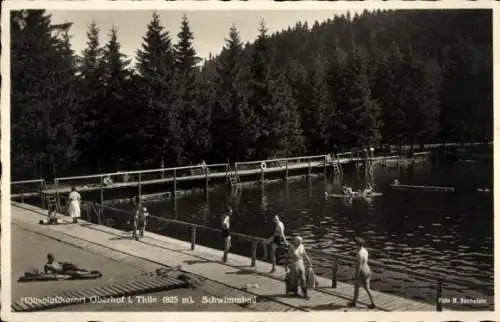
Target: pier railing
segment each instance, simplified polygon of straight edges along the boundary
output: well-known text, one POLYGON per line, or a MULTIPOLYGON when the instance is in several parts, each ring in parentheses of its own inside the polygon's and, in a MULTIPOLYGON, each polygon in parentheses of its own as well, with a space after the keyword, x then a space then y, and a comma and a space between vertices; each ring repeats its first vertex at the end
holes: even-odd
MULTIPOLYGON (((403 268, 396 267, 371 260, 369 264, 373 271, 380 271, 391 272, 423 281, 433 285, 435 290, 435 303, 437 311, 442 311, 443 307, 443 291, 446 286, 457 286, 462 287, 470 291, 475 291, 482 293, 489 289, 493 289, 492 285, 485 283, 477 283, 447 278, 438 274, 429 274, 403 268)), ((183 237, 189 234, 189 241, 191 245, 191 250, 195 249, 198 243, 198 239, 197 235, 201 232, 216 233, 220 236, 221 230, 216 228, 210 227, 204 225, 150 215, 148 218, 148 226, 151 227, 151 221, 157 222, 153 226, 158 227, 162 225, 175 225, 183 228, 175 230, 178 232, 184 231, 183 237)), ((339 269, 346 266, 353 267, 355 262, 353 257, 315 249, 306 249, 313 261, 316 259, 326 260, 332 264, 328 269, 331 271, 331 288, 336 289, 339 276, 339 269)), ((95 203, 87 202, 88 205, 83 205, 84 215, 89 218, 99 216, 99 223, 110 224, 114 223, 103 215, 108 211, 121 214, 122 219, 129 220, 132 211, 108 206, 101 206, 95 203)), ((239 242, 245 242, 251 245, 251 253, 247 255, 250 260, 249 266, 256 267, 258 246, 264 242, 264 238, 244 234, 236 232, 231 232, 231 234, 239 242)), ((285 262, 285 266, 288 265, 288 256, 284 256, 285 262)), ((283 246, 280 251, 286 250, 283 246)), ((324 264, 318 266, 325 268, 324 264)))
POLYGON ((34 194, 41 194, 43 188, 46 184, 46 181, 43 179, 35 179, 32 180, 11 181, 11 195, 14 197, 19 198, 21 202, 25 202, 24 201, 25 196, 30 196, 34 194))

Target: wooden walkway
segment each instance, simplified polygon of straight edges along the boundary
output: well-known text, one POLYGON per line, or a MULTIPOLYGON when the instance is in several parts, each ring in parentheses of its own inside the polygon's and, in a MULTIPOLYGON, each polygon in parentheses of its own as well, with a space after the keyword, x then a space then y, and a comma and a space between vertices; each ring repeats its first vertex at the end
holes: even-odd
MULTIPOLYGON (((85 184, 81 183, 76 185, 79 191, 90 191, 107 190, 123 188, 136 187, 139 185, 165 184, 166 183, 208 180, 215 179, 226 179, 230 173, 226 171, 215 171, 204 174, 193 174, 173 177, 170 173, 163 178, 149 179, 139 181, 115 182, 102 188, 100 184, 92 183, 85 184)), ((325 163, 325 161, 318 161, 289 163, 269 162, 274 165, 279 164, 278 166, 272 166, 262 169, 258 166, 251 169, 238 169, 237 174, 244 182, 246 177, 253 176, 263 173, 265 174, 287 173, 291 171, 322 168, 329 166, 334 162, 342 164, 361 162, 366 158, 356 157, 350 158, 341 158, 325 163)), ((57 192, 62 193, 69 193, 72 187, 68 184, 62 184, 55 188, 44 189, 42 192, 48 194, 53 194, 57 192)), ((400 159, 400 156, 381 156, 370 159, 375 162, 382 161, 400 159)), ((39 192, 31 192, 21 193, 13 193, 10 197, 18 197, 22 196, 26 197, 39 195, 39 192)), ((118 172, 110 176, 117 176, 122 174, 118 172)), ((160 173, 161 169, 157 171, 160 173)))
MULTIPOLYGON (((346 306, 353 293, 353 286, 349 284, 338 282, 336 290, 331 288, 331 280, 319 277, 319 288, 310 292, 311 300, 285 296, 284 279, 285 272, 280 266, 275 274, 269 274, 270 264, 258 260, 255 267, 250 267, 251 259, 230 253, 228 265, 220 263, 221 251, 197 245, 194 251, 190 249, 190 243, 151 233, 146 233, 145 239, 139 242, 128 238, 124 232, 107 227, 84 222, 80 224, 41 226, 46 234, 59 233, 80 241, 80 246, 93 245, 113 252, 120 253, 122 257, 139 258, 149 262, 171 267, 181 264, 183 271, 226 286, 244 293, 256 296, 259 300, 255 305, 260 305, 260 310, 267 311, 281 310, 285 308, 303 311, 368 311, 369 301, 364 291, 360 291, 360 299, 356 308, 350 308, 346 306), (267 307, 262 307, 266 302, 267 307)), ((393 295, 374 291, 374 297, 379 311, 435 311, 435 306, 393 295)), ((45 211, 37 207, 12 203, 12 221, 34 224, 44 217, 45 211)))

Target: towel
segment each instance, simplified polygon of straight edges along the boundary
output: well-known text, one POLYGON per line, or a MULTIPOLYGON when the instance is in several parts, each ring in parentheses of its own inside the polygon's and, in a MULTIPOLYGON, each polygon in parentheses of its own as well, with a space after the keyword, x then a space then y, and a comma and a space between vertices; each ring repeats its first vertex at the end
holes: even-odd
POLYGON ((48 273, 32 272, 25 272, 24 276, 21 276, 18 280, 18 282, 47 281, 71 280, 90 279, 97 279, 102 277, 102 273, 98 271, 86 272, 88 271, 80 271, 69 274, 67 273, 57 274, 48 273))
POLYGON ((317 282, 315 274, 311 266, 306 269, 306 280, 307 288, 310 289, 315 289, 317 286, 317 282))

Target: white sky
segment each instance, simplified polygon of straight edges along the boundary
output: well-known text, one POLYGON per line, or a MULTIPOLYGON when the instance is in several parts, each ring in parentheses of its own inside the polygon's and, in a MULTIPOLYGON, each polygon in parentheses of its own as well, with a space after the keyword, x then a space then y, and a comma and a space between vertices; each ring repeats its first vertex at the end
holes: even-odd
MULTIPOLYGON (((219 53, 225 43, 224 39, 228 37, 229 28, 235 23, 243 42, 252 41, 257 37, 260 20, 264 20, 270 33, 282 30, 294 25, 299 21, 307 21, 310 27, 317 20, 321 22, 336 15, 347 13, 347 10, 340 10, 336 9, 316 11, 292 11, 246 10, 216 11, 158 10, 162 25, 168 30, 173 42, 177 43, 177 35, 180 29, 180 24, 183 13, 187 16, 195 39, 193 43, 198 55, 202 58, 208 58, 209 53, 215 54, 219 53)), ((119 40, 122 46, 122 52, 131 58, 135 56, 136 50, 140 48, 147 24, 151 21, 153 10, 114 11, 75 11, 47 10, 52 16, 52 23, 70 22, 74 23, 71 29, 73 49, 79 54, 86 46, 86 32, 90 23, 94 20, 101 30, 100 44, 107 42, 109 31, 114 24, 117 28, 119 40)), ((352 15, 356 11, 350 10, 352 15)))

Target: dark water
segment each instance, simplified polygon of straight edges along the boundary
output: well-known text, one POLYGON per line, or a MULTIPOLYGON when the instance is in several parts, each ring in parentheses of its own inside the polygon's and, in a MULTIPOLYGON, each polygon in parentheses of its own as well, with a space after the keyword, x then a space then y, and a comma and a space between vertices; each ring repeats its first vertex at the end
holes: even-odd
MULTIPOLYGON (((175 206, 173 201, 148 205, 151 215, 198 223, 219 228, 220 216, 230 201, 235 209, 232 221, 232 231, 268 238, 273 232, 272 215, 277 214, 284 220, 287 236, 297 234, 302 236, 307 247, 353 257, 355 248, 351 238, 355 235, 362 235, 366 240, 371 260, 398 267, 433 275, 440 275, 452 280, 493 284, 493 195, 476 192, 477 187, 493 188, 493 166, 491 160, 477 162, 435 163, 426 162, 409 166, 378 168, 375 172, 376 189, 384 194, 370 202, 355 200, 350 204, 339 198, 324 199, 324 190, 334 192, 338 187, 331 178, 318 177, 309 182, 271 183, 264 187, 258 186, 243 187, 239 194, 232 194, 223 188, 212 191, 206 203, 202 194, 177 200, 175 206), (399 178, 401 184, 456 187, 456 193, 408 191, 392 191, 388 184, 395 178, 399 178)), ((401 274, 373 267, 374 275, 371 288, 431 302, 435 301, 436 285, 401 274)), ((483 286, 478 290, 449 283, 443 285, 443 296, 476 297, 485 298, 493 294, 493 286, 483 286)), ((185 227, 171 224, 166 226, 152 219, 149 224, 150 230, 188 240, 189 234, 185 227)), ((198 239, 201 244, 219 248, 222 240, 217 233, 199 232, 198 239)), ((327 257, 313 256, 317 272, 321 275, 331 276, 331 262, 327 257)), ((365 172, 352 169, 345 172, 345 180, 355 188, 361 181, 365 172)), ((236 238, 233 243, 233 251, 250 256, 250 244, 236 238)), ((340 266, 339 280, 351 282, 353 272, 350 266, 340 266)), ((487 307, 492 308, 491 301, 487 307)))

